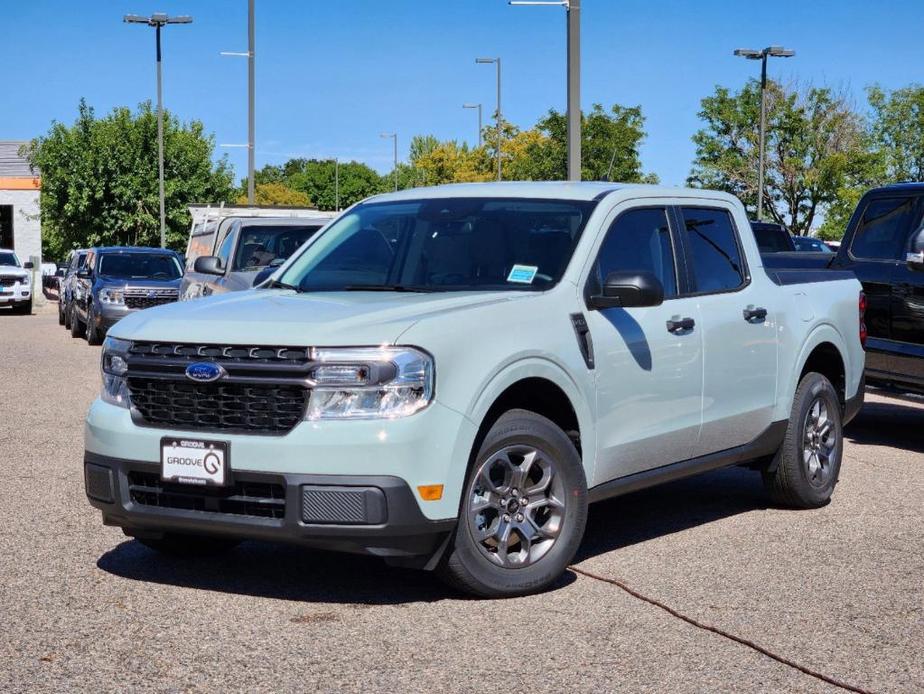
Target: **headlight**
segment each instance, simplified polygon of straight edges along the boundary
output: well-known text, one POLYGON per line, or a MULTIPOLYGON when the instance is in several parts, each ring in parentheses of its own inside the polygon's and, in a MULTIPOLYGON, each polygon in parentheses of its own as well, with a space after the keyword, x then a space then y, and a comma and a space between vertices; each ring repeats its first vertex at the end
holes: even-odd
POLYGON ((27 275, 19 278, 19 283, 24 287, 28 287, 30 284, 30 277, 27 275))
POLYGON ((312 359, 318 363, 312 371, 311 376, 316 385, 312 389, 306 416, 308 420, 329 419, 353 419, 396 418, 411 415, 427 406, 433 398, 433 358, 421 350, 408 347, 370 347, 366 348, 322 348, 313 350, 312 359))
POLYGON ((111 337, 107 337, 103 344, 101 358, 101 366, 102 384, 101 399, 108 403, 127 408, 130 406, 129 399, 129 394, 125 377, 128 367, 126 360, 131 343, 129 341, 111 337))
POLYGON ((124 305, 124 294, 123 290, 117 289, 107 289, 105 288, 100 291, 99 297, 102 303, 117 305, 124 305))

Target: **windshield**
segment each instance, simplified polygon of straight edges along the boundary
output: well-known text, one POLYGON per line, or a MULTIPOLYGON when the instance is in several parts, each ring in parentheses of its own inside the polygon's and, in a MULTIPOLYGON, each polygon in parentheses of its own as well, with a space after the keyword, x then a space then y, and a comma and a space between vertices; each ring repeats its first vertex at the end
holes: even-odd
POLYGON ((9 252, 0 252, 0 266, 8 266, 21 267, 19 260, 15 253, 9 252))
POLYGON ((153 279, 172 280, 179 279, 181 275, 181 269, 175 257, 171 255, 150 253, 126 253, 124 254, 106 254, 101 256, 99 263, 99 275, 108 277, 126 279, 153 279))
POLYGON ((262 269, 275 261, 284 261, 319 229, 321 225, 301 226, 291 225, 263 226, 249 225, 241 229, 233 267, 233 271, 253 271, 262 269))
POLYGON ((793 240, 796 246, 797 250, 804 251, 810 251, 828 253, 833 253, 833 251, 820 240, 815 238, 798 237, 794 237, 793 240))
POLYGON ((304 291, 387 290, 403 291, 542 290, 556 285, 563 273, 596 202, 513 198, 450 198, 399 202, 370 203, 358 206, 335 222, 298 257, 278 281, 304 291))

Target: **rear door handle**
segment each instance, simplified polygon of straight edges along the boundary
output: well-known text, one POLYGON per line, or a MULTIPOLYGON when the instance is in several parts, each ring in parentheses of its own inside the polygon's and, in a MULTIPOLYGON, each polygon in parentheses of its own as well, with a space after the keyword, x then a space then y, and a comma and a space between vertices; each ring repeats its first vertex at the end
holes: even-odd
POLYGON ((695 326, 695 322, 693 318, 685 317, 686 318, 674 319, 669 319, 666 323, 668 331, 675 334, 692 330, 695 326))
POLYGON ((754 321, 764 321, 767 316, 767 308, 749 306, 743 310, 744 319, 749 322, 754 321))

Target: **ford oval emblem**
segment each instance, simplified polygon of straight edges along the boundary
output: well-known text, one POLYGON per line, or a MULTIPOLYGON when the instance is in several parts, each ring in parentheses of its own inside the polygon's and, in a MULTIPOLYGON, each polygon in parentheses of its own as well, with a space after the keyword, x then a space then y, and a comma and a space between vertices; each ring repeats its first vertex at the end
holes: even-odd
POLYGON ((218 364, 210 362, 195 362, 187 366, 185 373, 188 378, 194 381, 202 383, 209 383, 217 380, 226 375, 225 369, 218 364))

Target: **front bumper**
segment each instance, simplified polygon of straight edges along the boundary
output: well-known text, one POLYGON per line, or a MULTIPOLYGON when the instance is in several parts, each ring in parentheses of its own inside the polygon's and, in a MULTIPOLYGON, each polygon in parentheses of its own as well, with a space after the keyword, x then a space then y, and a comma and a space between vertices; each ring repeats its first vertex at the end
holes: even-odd
POLYGON ((159 480, 159 465, 116 458, 85 452, 85 486, 89 502, 101 511, 105 525, 121 526, 128 535, 153 539, 169 532, 291 542, 322 549, 369 554, 383 558, 392 563, 420 568, 433 568, 455 524, 455 519, 429 520, 422 513, 407 482, 392 476, 323 475, 234 472, 231 486, 220 489, 164 483, 159 480))
POLYGON ((126 308, 126 306, 117 304, 109 304, 102 302, 98 302, 96 318, 97 326, 101 331, 106 331, 123 318, 139 309, 126 308))
POLYGON ((31 286, 15 285, 11 287, 4 286, 0 287, 0 307, 5 306, 19 306, 31 302, 32 298, 31 286))

